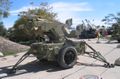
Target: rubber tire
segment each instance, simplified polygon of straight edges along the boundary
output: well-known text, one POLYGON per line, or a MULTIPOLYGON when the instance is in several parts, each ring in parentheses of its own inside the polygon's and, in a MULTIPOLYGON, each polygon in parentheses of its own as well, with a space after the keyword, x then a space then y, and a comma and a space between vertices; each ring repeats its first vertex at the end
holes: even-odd
POLYGON ((62 68, 67 69, 72 67, 76 64, 77 58, 77 53, 76 49, 72 46, 65 46, 67 47, 63 47, 60 51, 58 55, 58 63, 62 68), (72 51, 72 54, 74 54, 74 58, 72 62, 69 64, 66 63, 64 58, 66 54, 68 51, 72 51))

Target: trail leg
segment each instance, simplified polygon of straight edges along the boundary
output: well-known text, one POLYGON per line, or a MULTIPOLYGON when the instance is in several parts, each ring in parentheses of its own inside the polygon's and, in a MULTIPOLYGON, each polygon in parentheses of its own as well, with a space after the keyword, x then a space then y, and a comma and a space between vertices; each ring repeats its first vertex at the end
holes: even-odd
POLYGON ((10 71, 10 73, 15 73, 16 71, 17 66, 31 54, 28 52, 24 54, 18 61, 12 68, 10 71))

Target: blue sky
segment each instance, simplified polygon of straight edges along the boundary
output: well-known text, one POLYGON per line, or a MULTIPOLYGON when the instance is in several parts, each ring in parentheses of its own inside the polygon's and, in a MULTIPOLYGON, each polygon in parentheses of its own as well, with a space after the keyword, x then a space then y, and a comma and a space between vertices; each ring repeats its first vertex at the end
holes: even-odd
MULTIPOLYGON (((111 13, 112 13, 116 14, 114 13, 120 12, 120 0, 44 0, 44 2, 48 2, 49 5, 53 7, 53 11, 57 13, 58 14, 57 19, 62 22, 64 23, 66 19, 71 18, 73 18, 73 24, 76 25, 82 22, 80 21, 86 19, 93 21, 92 20, 94 19, 93 23, 95 23, 97 25, 102 25, 101 19, 105 18, 103 17, 111 13)), ((18 18, 17 14, 22 11, 26 11, 30 8, 34 8, 38 7, 41 2, 43 2, 43 0, 10 0, 12 3, 10 9, 10 16, 7 18, 3 19, 4 24, 6 28, 12 27, 14 23, 18 18), (34 5, 32 6, 31 7, 30 2, 34 2, 34 5)))

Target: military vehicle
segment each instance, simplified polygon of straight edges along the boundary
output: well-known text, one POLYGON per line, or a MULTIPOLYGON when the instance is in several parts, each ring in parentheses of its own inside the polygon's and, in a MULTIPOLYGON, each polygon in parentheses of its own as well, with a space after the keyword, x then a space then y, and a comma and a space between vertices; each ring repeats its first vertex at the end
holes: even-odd
POLYGON ((82 21, 82 24, 80 24, 76 26, 76 33, 78 38, 80 38, 80 39, 90 39, 90 38, 96 38, 96 30, 95 30, 95 25, 91 24, 89 20, 85 19, 86 23, 84 21, 82 21), (88 23, 86 24, 86 23, 88 23))
POLYGON ((106 67, 109 67, 114 66, 112 64, 108 63, 106 59, 98 52, 89 45, 84 41, 79 40, 79 39, 70 38, 66 37, 69 35, 68 31, 66 27, 66 25, 56 21, 51 21, 39 20, 37 21, 36 22, 38 28, 39 26, 39 30, 43 31, 42 32, 42 36, 44 36, 40 38, 43 39, 41 42, 39 42, 31 44, 31 47, 28 52, 24 54, 14 66, 13 65, 12 71, 14 71, 21 62, 31 54, 32 54, 40 61, 44 60, 51 61, 56 61, 59 65, 61 67, 66 69, 69 68, 73 67, 76 64, 77 58, 78 57, 76 56, 85 54, 91 57, 100 61, 104 62, 106 67), (86 47, 88 47, 92 50, 94 51, 92 52, 86 52, 86 47))

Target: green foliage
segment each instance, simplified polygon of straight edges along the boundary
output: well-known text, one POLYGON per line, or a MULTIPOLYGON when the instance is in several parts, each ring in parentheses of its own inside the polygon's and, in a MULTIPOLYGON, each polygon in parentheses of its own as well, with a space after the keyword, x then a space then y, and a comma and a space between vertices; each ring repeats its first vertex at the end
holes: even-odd
POLYGON ((0 18, 4 17, 2 18, 4 18, 8 16, 9 15, 8 10, 9 10, 10 2, 9 0, 0 0, 0 18))
POLYGON ((120 24, 116 23, 115 22, 112 26, 113 30, 113 35, 117 35, 115 34, 120 35, 120 24))
POLYGON ((104 21, 106 23, 111 25, 113 30, 112 37, 111 39, 115 39, 119 40, 120 38, 120 13, 115 14, 117 15, 111 14, 110 14, 103 19, 102 21, 104 21))
POLYGON ((41 3, 39 8, 34 9, 30 10, 30 9, 26 12, 20 12, 19 14, 20 18, 16 21, 13 27, 8 30, 8 34, 9 32, 8 36, 10 39, 11 40, 17 42, 29 42, 27 41, 33 42, 39 39, 40 36, 39 37, 38 33, 39 32, 40 35, 40 32, 39 30, 37 33, 35 29, 36 27, 36 26, 34 22, 34 20, 35 22, 37 18, 49 20, 47 21, 54 21, 56 17, 57 14, 53 12, 52 11, 52 7, 51 7, 46 3, 41 3))
POLYGON ((106 18, 103 19, 101 20, 107 24, 114 25, 112 24, 116 23, 120 25, 120 13, 115 14, 117 15, 113 14, 110 14, 104 17, 106 18))
POLYGON ((4 27, 3 22, 0 22, 0 36, 6 36, 7 32, 7 31, 4 27))
POLYGON ((57 15, 56 13, 52 12, 52 7, 51 7, 46 3, 41 3, 39 7, 40 8, 30 9, 26 12, 24 11, 19 13, 19 16, 22 16, 20 17, 25 19, 28 18, 32 16, 34 16, 44 19, 51 20, 55 20, 55 19, 57 15))
POLYGON ((7 12, 9 11, 10 1, 8 0, 0 0, 0 36, 6 36, 7 32, 6 28, 4 28, 3 21, 2 23, 1 19, 4 18, 8 17, 9 13, 7 12))

